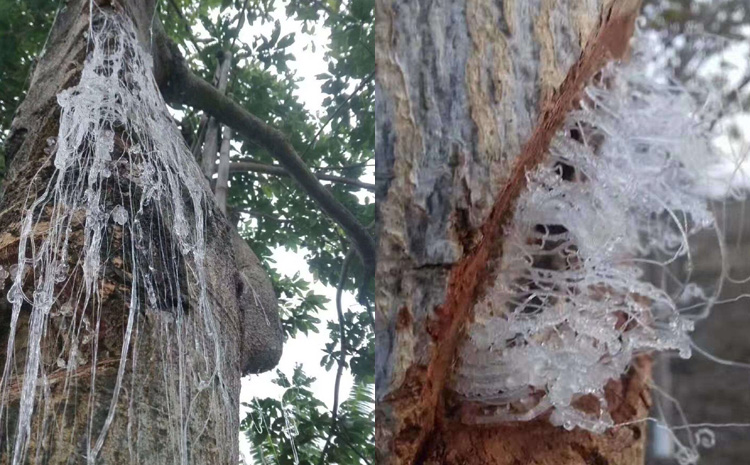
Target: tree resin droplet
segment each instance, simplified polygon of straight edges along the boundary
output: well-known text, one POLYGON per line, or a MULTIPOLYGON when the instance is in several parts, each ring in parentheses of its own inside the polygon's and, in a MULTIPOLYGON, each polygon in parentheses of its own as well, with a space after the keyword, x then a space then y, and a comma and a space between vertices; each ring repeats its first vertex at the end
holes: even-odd
POLYGON ((696 431, 695 436, 696 441, 701 447, 706 448, 711 448, 715 446, 716 441, 715 434, 711 429, 707 428, 702 428, 696 431))
POLYGON ((8 302, 15 305, 22 302, 23 296, 22 292, 19 287, 15 282, 11 287, 7 294, 7 298, 8 302))
POLYGON ((67 264, 63 263, 63 264, 58 265, 55 276, 55 282, 60 283, 65 281, 68 277, 69 267, 67 264))
POLYGON ((128 214, 126 209, 122 205, 118 205, 113 209, 112 214, 112 218, 116 223, 120 225, 124 225, 128 220, 128 214))
POLYGON ((62 316, 68 316, 72 315, 73 311, 73 307, 71 303, 72 302, 67 302, 61 306, 59 310, 59 314, 62 316))

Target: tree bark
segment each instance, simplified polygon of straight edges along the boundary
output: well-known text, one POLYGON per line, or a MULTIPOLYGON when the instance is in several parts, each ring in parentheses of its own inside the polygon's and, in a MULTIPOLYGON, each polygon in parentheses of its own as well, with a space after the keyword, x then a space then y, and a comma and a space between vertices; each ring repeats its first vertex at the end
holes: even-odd
MULTIPOLYGON (((191 441, 181 458, 174 436, 170 413, 175 407, 171 383, 164 378, 174 367, 175 346, 163 336, 175 322, 172 313, 145 308, 135 323, 138 336, 128 352, 128 362, 122 390, 117 401, 114 419, 97 457, 86 457, 91 448, 87 441, 95 441, 109 410, 128 312, 130 291, 122 263, 127 261, 118 244, 127 239, 114 227, 107 232, 114 244, 103 275, 100 294, 101 328, 98 335, 96 381, 92 383, 90 362, 82 364, 66 382, 65 369, 58 368, 53 354, 60 343, 58 321, 51 317, 46 321, 41 368, 44 378, 38 385, 28 450, 22 463, 47 464, 93 463, 110 464, 142 463, 155 464, 189 463, 235 465, 238 461, 239 404, 240 376, 273 368, 281 355, 282 338, 273 288, 257 257, 216 208, 206 215, 206 279, 210 306, 218 322, 224 390, 229 396, 217 406, 218 380, 198 395, 183 427, 191 441)), ((57 136, 61 118, 56 94, 78 83, 86 56, 90 1, 70 0, 55 19, 48 44, 32 76, 29 92, 14 118, 6 151, 9 169, 0 200, 0 264, 6 269, 16 263, 22 219, 27 201, 41 194, 55 170, 47 139, 57 136)), ((15 363, 0 433, 0 464, 13 461, 19 394, 14 387, 21 386, 27 339, 28 309, 22 308, 15 345, 7 348, 10 308, 5 298, 0 301, 0 349, 3 362, 8 349, 16 352, 15 363)), ((150 51, 154 8, 154 0, 126 0, 112 3, 102 0, 94 6, 133 20, 141 47, 150 51)), ((74 258, 81 249, 82 223, 73 226, 70 250, 74 258)), ((166 80, 165 68, 157 61, 154 72, 159 82, 166 80)), ((184 355, 187 365, 198 363, 190 347, 184 355)), ((192 379, 184 389, 188 393, 197 392, 198 379, 192 379)), ((92 346, 82 346, 85 358, 92 361, 92 346)), ((70 261, 71 277, 80 272, 75 261, 70 261)), ((33 276, 24 280, 24 290, 33 288, 33 276)), ((0 285, 6 293, 10 283, 5 279, 0 285)), ((211 195, 206 180, 199 179, 206 191, 211 195)), ((212 336, 197 333, 197 339, 212 336)))
MULTIPOLYGON (((525 175, 543 160, 552 137, 581 97, 582 89, 608 61, 625 57, 640 2, 636 0, 503 1, 467 0, 459 2, 432 1, 404 3, 380 0, 376 4, 377 81, 376 104, 376 196, 379 218, 379 242, 376 281, 376 441, 382 464, 640 464, 643 459, 643 423, 613 429, 602 435, 553 427, 543 419, 528 422, 479 427, 462 423, 462 405, 456 405, 446 386, 472 308, 488 284, 501 257, 503 228, 512 218, 514 203, 526 183, 525 175)), ((649 363, 644 359, 634 365, 639 368, 606 388, 616 423, 644 418, 650 402, 646 385, 649 363)))
MULTIPOLYGON (((206 178, 210 180, 216 170, 217 151, 219 150, 220 130, 220 124, 214 117, 209 117, 205 138, 201 163, 202 169, 206 178)), ((225 93, 227 88, 230 66, 231 68, 231 54, 225 51, 218 65, 218 79, 217 88, 219 92, 225 93)))
POLYGON ((219 153, 219 164, 217 172, 217 177, 215 191, 215 196, 217 204, 220 210, 225 214, 227 210, 228 182, 229 175, 230 155, 231 138, 232 130, 227 126, 222 126, 222 141, 219 153))

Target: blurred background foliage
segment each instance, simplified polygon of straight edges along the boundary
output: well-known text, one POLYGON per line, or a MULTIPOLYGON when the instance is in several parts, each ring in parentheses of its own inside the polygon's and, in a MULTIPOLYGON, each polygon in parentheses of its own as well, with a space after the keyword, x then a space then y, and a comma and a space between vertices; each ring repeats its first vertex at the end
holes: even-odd
MULTIPOLYGON (((720 299, 709 317, 698 323, 691 337, 694 344, 719 359, 708 357, 698 351, 687 361, 670 354, 655 355, 652 416, 663 422, 662 427, 650 426, 646 463, 650 465, 677 465, 678 441, 691 446, 701 429, 685 425, 708 422, 715 435, 715 447, 700 447, 698 464, 723 465, 746 463, 750 448, 748 423, 750 419, 750 396, 744 387, 748 378, 747 366, 727 366, 726 360, 746 362, 750 359, 750 342, 746 334, 750 318, 746 301, 750 287, 746 279, 750 274, 747 257, 750 246, 750 213, 744 194, 730 191, 729 198, 718 200, 713 205, 718 227, 724 237, 726 252, 720 251, 715 237, 710 234, 697 237, 690 245, 694 266, 673 268, 678 277, 689 273, 708 289, 716 289, 716 275, 723 274, 720 299)), ((750 3, 746 0, 644 0, 642 30, 655 36, 659 47, 655 65, 668 69, 680 85, 684 85, 702 99, 708 98, 706 109, 715 113, 712 129, 737 185, 747 188, 749 171, 747 160, 750 149, 750 3)))
POLYGON ((733 117, 746 111, 750 106, 750 2, 746 0, 644 0, 642 29, 657 35, 663 47, 659 65, 668 68, 678 81, 696 89, 712 92, 719 101, 723 116, 728 120, 730 135, 736 139, 742 138, 742 132, 733 117))

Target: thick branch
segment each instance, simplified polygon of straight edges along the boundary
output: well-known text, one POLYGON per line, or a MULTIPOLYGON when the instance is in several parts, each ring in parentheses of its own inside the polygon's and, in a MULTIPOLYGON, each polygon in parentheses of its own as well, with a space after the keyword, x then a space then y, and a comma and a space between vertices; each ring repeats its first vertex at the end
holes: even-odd
MULTIPOLYGON (((289 172, 282 167, 252 162, 232 162, 229 167, 229 173, 244 172, 253 172, 269 174, 280 176, 290 176, 289 172)), ((375 187, 374 184, 365 183, 355 179, 337 176, 316 172, 314 174, 316 178, 323 181, 327 181, 355 186, 367 190, 374 191, 375 187)))
POLYGON ((267 149, 279 162, 294 180, 299 184, 327 215, 339 224, 351 240, 362 260, 369 275, 374 274, 375 262, 375 241, 350 211, 346 209, 316 177, 296 152, 294 148, 281 131, 267 124, 247 111, 189 70, 184 60, 175 46, 169 46, 170 57, 160 57, 160 59, 170 59, 171 71, 170 82, 166 83, 165 96, 173 101, 199 108, 209 113, 247 139, 257 143, 267 149))
POLYGON ((201 169, 207 179, 211 179, 213 175, 216 159, 216 153, 218 149, 219 139, 219 124, 213 117, 209 117, 204 138, 204 144, 202 150, 201 165, 201 169))

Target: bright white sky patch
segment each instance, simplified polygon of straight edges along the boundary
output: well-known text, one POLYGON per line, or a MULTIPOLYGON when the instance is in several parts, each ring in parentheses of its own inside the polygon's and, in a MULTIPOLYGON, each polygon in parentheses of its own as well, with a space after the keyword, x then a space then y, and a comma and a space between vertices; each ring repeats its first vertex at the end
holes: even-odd
MULTIPOLYGON (((316 282, 310 273, 304 258, 304 250, 296 253, 277 248, 272 256, 280 273, 291 276, 299 271, 302 278, 311 283, 311 288, 315 293, 324 295, 330 300, 324 311, 317 315, 320 320, 319 333, 301 334, 285 343, 282 358, 277 368, 267 373, 243 378, 240 402, 250 403, 253 397, 265 397, 280 398, 283 389, 271 382, 276 376, 275 370, 279 369, 291 378, 295 364, 301 364, 307 376, 317 378, 311 388, 317 398, 332 409, 336 367, 327 372, 320 364, 325 344, 330 340, 326 321, 337 321, 335 301, 336 289, 316 282)), ((295 32, 295 42, 287 49, 296 59, 288 63, 300 79, 294 94, 310 113, 320 118, 325 116, 322 110, 323 100, 326 96, 321 90, 321 81, 315 77, 319 74, 326 73, 328 68, 325 59, 329 37, 328 31, 321 22, 315 25, 315 35, 302 34, 302 22, 288 19, 283 8, 278 8, 272 16, 281 22, 281 36, 295 32), (309 44, 312 40, 315 44, 315 49, 309 44)), ((261 26, 244 29, 239 36, 242 41, 250 44, 255 34, 270 35, 273 28, 273 21, 261 26)), ((346 399, 353 384, 353 378, 348 370, 344 370, 339 391, 340 402, 346 399)), ((342 308, 344 312, 350 308, 362 310, 352 293, 344 292, 342 298, 342 308)), ((241 432, 240 452, 248 463, 252 463, 250 444, 241 432)), ((368 170, 365 182, 374 182, 374 170, 368 170)), ((242 406, 239 418, 244 418, 248 410, 242 406)))

